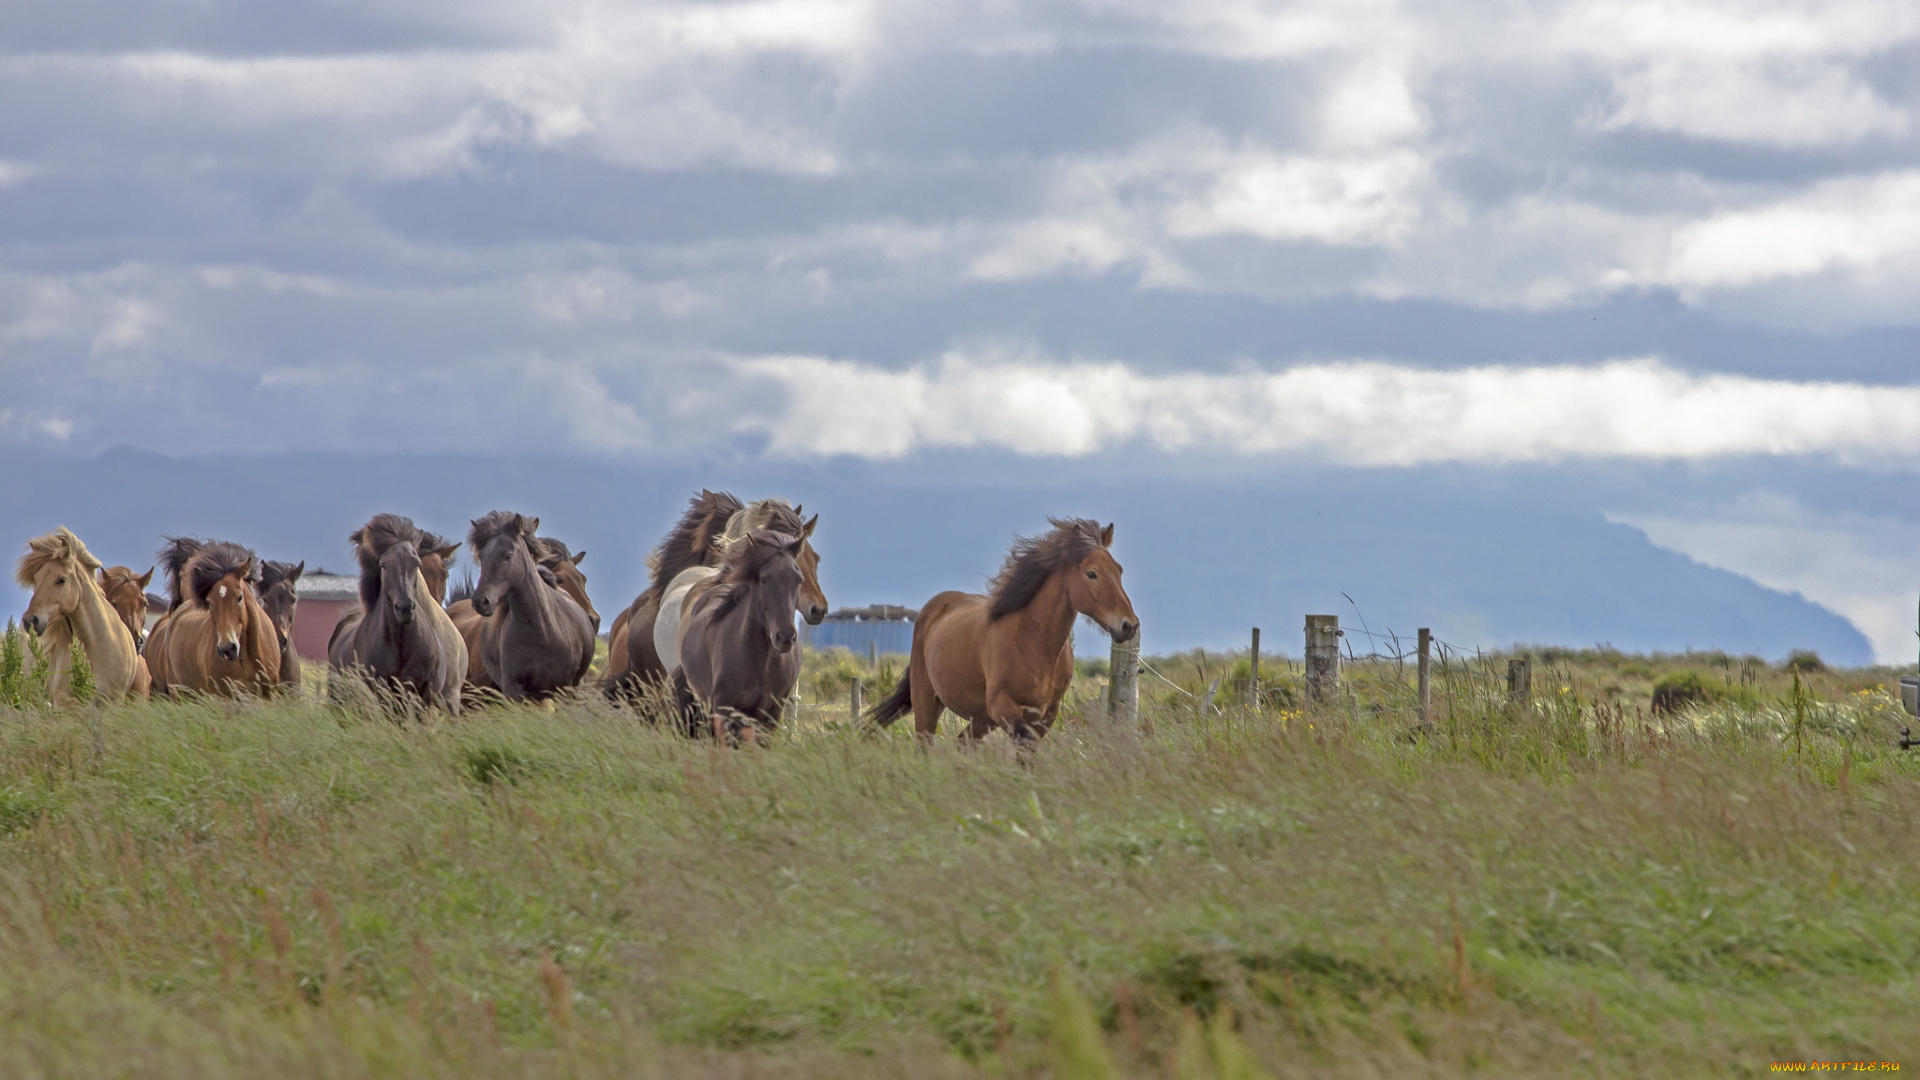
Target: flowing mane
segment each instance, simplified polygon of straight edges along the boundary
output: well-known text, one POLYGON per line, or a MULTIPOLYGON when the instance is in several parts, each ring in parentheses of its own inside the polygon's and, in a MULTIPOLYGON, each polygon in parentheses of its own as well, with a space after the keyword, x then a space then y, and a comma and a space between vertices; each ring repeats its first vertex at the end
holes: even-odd
POLYGON ((89 574, 103 565, 67 527, 61 525, 53 531, 29 541, 27 553, 20 558, 16 565, 16 582, 24 588, 32 589, 39 573, 48 565, 55 562, 71 562, 89 574))
POLYGON ((648 560, 653 572, 648 590, 656 596, 664 595, 667 585, 682 571, 697 566, 705 565, 708 553, 732 518, 746 509, 739 499, 731 494, 704 490, 689 501, 689 508, 648 560))
POLYGON ((121 566, 116 566, 103 570, 103 591, 110 594, 114 589, 130 585, 136 585, 142 575, 135 573, 131 567, 121 566))
POLYGON ((1017 537, 1002 567, 989 584, 990 605, 989 620, 996 620, 1026 608, 1051 576, 1063 568, 1077 565, 1101 546, 1102 527, 1094 520, 1050 518, 1049 522, 1054 528, 1046 534, 1029 538, 1017 537))
POLYGON ((476 561, 488 543, 502 534, 513 534, 529 542, 529 550, 532 551, 532 533, 531 522, 521 514, 498 509, 472 521, 468 539, 469 549, 476 561))
POLYGON ((536 561, 542 566, 551 567, 561 561, 570 561, 574 555, 565 543, 551 537, 535 536, 529 540, 529 547, 536 561))
POLYGON ((163 570, 169 611, 179 608, 187 598, 182 585, 182 577, 186 566, 205 546, 207 542, 195 537, 163 536, 163 545, 155 555, 163 570))
POLYGON ((765 565, 777 557, 788 547, 798 542, 797 533, 793 534, 761 529, 756 529, 728 544, 713 588, 721 595, 712 617, 717 620, 738 604, 745 596, 765 565))
POLYGON ((184 578, 192 604, 202 607, 206 606, 208 593, 224 577, 243 568, 247 570, 246 579, 258 588, 260 563, 253 551, 236 543, 225 541, 213 541, 205 543, 184 567, 184 578))
POLYGON ((271 560, 261 562, 259 590, 264 593, 283 581, 296 577, 298 571, 303 571, 305 564, 271 560))
MULTIPOLYGON (((420 529, 418 543, 418 549, 423 556, 430 552, 442 550, 451 546, 458 547, 446 538, 436 533, 420 529)), ((457 560, 457 553, 448 553, 444 558, 444 564, 450 567, 457 560)))
POLYGON ((723 551, 755 531, 764 530, 782 533, 798 538, 804 530, 804 524, 797 509, 782 498, 767 498, 754 501, 730 516, 723 533, 713 542, 723 551))
POLYGON ((363 609, 370 612, 379 597, 379 562, 396 544, 405 543, 413 546, 417 553, 421 543, 421 532, 408 517, 383 512, 374 516, 368 523, 349 537, 360 565, 359 590, 363 609))

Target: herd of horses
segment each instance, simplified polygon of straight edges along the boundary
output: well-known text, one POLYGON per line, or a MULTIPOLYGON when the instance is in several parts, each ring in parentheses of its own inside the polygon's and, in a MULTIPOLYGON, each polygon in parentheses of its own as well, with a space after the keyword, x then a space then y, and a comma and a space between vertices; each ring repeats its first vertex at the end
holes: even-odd
MULTIPOLYGON (((608 664, 593 675, 601 619, 587 595, 582 553, 539 533, 540 519, 498 510, 473 521, 465 543, 478 575, 449 598, 450 569, 460 546, 396 514, 378 514, 348 537, 359 571, 359 603, 339 620, 328 643, 329 694, 337 703, 358 692, 388 706, 459 714, 465 705, 492 700, 543 703, 590 686, 618 702, 666 701, 675 724, 688 735, 750 740, 777 729, 799 679, 801 659, 794 615, 817 625, 828 612, 812 538, 819 519, 777 497, 745 503, 727 492, 701 491, 649 557, 650 583, 608 627, 608 664)), ((292 634, 303 564, 271 561, 232 541, 166 536, 153 570, 104 566, 71 531, 62 526, 29 542, 15 579, 33 594, 22 625, 41 640, 50 698, 70 697, 74 643, 85 653, 96 693, 108 699, 186 694, 271 696, 302 684, 292 634), (146 591, 157 569, 163 573, 168 611, 148 630, 146 591)), ((1050 729, 1073 676, 1071 633, 1076 617, 1087 617, 1120 642, 1140 629, 1111 550, 1114 526, 1073 518, 1050 519, 1051 531, 1016 541, 985 595, 943 591, 927 602, 915 620, 908 673, 866 716, 883 727, 912 711, 917 732, 931 738, 945 709, 967 721, 961 737, 976 740, 998 729, 1029 747, 1050 729)))

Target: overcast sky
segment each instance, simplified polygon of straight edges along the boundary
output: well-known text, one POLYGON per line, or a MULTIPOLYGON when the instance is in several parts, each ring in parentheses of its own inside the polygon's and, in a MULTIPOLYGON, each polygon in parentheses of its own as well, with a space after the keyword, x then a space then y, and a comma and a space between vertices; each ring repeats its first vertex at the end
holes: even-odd
POLYGON ((1833 476, 1883 476, 1910 491, 1920 441, 1920 4, 1902 2, 1313 4, 1145 0, 672 4, 2 0, 0 31, 0 449, 88 454, 121 443, 176 454, 348 449, 505 452, 518 445, 626 460, 658 455, 909 460, 982 450, 1043 464, 1125 449, 1173 470, 1320 461, 1356 467, 1742 464, 1747 486, 1689 506, 1599 506, 1663 544, 1841 609, 1890 657, 1911 654, 1912 588, 1916 511, 1864 502, 1828 516, 1804 509, 1833 476))

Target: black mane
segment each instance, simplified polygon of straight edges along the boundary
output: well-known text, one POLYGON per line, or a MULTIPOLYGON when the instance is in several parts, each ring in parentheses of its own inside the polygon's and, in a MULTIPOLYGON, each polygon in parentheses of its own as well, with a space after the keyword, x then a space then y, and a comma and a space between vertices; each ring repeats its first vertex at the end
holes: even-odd
POLYGON ((297 580, 304 569, 304 562, 296 563, 272 560, 264 560, 260 565, 259 589, 263 593, 284 581, 290 583, 297 580))
POLYGON ((196 605, 205 607, 209 591, 224 577, 244 567, 248 570, 245 579, 254 585, 257 591, 261 571, 260 563, 253 551, 236 543, 225 541, 211 541, 205 543, 189 560, 184 569, 184 576, 191 600, 196 605))
POLYGON ((1094 520, 1048 518, 1054 530, 1038 537, 1017 538, 1002 567, 989 584, 990 605, 989 620, 996 620, 1025 608, 1049 578, 1060 569, 1077 565, 1101 546, 1102 527, 1094 520))
POLYGON ((531 552, 532 530, 529 526, 529 520, 522 515, 511 511, 497 510, 472 521, 467 543, 476 563, 488 543, 502 534, 513 534, 528 540, 531 552))
POLYGON ((730 493, 704 490, 690 500, 688 509, 660 546, 649 589, 656 596, 664 595, 667 586, 681 571, 706 564, 715 538, 721 535, 731 517, 745 509, 744 503, 730 493))
POLYGON ((163 536, 163 544, 156 554, 156 559, 161 565, 167 593, 169 611, 179 608, 186 598, 182 585, 183 573, 188 562, 206 546, 206 541, 193 537, 163 536))

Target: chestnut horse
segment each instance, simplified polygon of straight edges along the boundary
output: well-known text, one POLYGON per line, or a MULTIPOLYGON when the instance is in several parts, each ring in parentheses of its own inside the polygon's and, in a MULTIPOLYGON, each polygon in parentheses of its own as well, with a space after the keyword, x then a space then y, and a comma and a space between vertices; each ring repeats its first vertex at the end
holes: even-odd
POLYGON ((350 676, 366 680, 380 689, 458 714, 461 708, 460 684, 467 665, 466 645, 422 576, 421 533, 406 516, 380 513, 349 537, 359 566, 360 607, 339 620, 328 645, 330 698, 342 700, 337 686, 350 676))
POLYGON ((797 535, 757 529, 728 545, 722 564, 708 586, 689 599, 676 648, 681 662, 673 677, 676 702, 687 732, 696 736, 709 729, 700 716, 704 710, 716 735, 723 725, 736 738, 749 726, 769 732, 776 728, 799 676, 800 657, 793 617, 803 578, 797 562, 804 541, 797 535))
MULTIPOLYGON (((467 542, 481 573, 470 602, 474 613, 481 619, 476 636, 486 679, 509 700, 545 700, 556 693, 579 684, 594 659, 596 634, 585 608, 555 584, 556 574, 540 565, 535 550, 547 551, 536 536, 539 519, 497 510, 473 521, 467 542)), ((578 570, 571 561, 558 560, 560 564, 578 570)))
POLYGON ((446 538, 422 529, 418 546, 421 559, 420 571, 428 592, 436 604, 445 606, 451 566, 460 542, 448 542, 446 538))
POLYGON ((260 562, 252 551, 232 542, 169 537, 158 555, 168 582, 170 610, 150 632, 145 655, 157 690, 180 689, 226 695, 249 693, 266 696, 278 686, 280 646, 272 623, 260 605, 256 591, 260 562))
POLYGON ((933 737, 943 706, 970 722, 961 738, 976 741, 997 728, 1007 732, 1021 747, 1030 748, 1049 731, 1074 672, 1070 635, 1076 615, 1088 616, 1119 643, 1131 639, 1140 627, 1122 583, 1122 569, 1109 552, 1114 530, 1089 519, 1049 519, 1053 531, 1035 538, 1018 538, 986 596, 948 591, 932 597, 915 619, 909 670, 892 694, 868 713, 868 719, 885 727, 911 708, 919 736, 933 737))
POLYGON ((107 600, 133 637, 137 648, 143 648, 147 638, 147 617, 149 606, 145 591, 155 572, 152 567, 143 575, 136 575, 129 566, 106 567, 98 573, 97 582, 107 600))
POLYGON ((22 622, 28 633, 41 637, 48 667, 48 693, 53 702, 71 699, 72 641, 80 641, 97 693, 106 699, 149 696, 150 676, 132 637, 93 576, 102 565, 65 526, 30 541, 16 566, 16 583, 34 592, 22 622))
POLYGON ((654 629, 662 598, 679 575, 694 567, 714 567, 721 561, 722 545, 729 536, 736 539, 755 529, 765 528, 800 536, 804 544, 797 562, 804 577, 796 608, 811 626, 823 620, 829 604, 818 581, 819 556, 809 541, 819 517, 803 522, 800 509, 780 499, 763 499, 746 506, 729 493, 703 490, 656 551, 648 559, 652 572, 650 586, 613 622, 609 636, 609 665, 601 686, 611 696, 633 693, 649 682, 663 681, 670 675, 658 652, 654 629))
MULTIPOLYGON (((562 590, 581 607, 596 631, 602 619, 587 596, 587 579, 579 567, 587 552, 572 553, 565 543, 551 537, 535 536, 530 544, 544 580, 562 590)), ((468 645, 469 665, 466 678, 469 689, 498 689, 487 674, 479 647, 479 637, 484 620, 473 608, 474 583, 466 582, 447 610, 468 645)))
POLYGON ((273 624, 280 646, 280 683, 284 686, 300 686, 302 681, 302 667, 291 641, 298 601, 297 583, 304 571, 304 561, 294 564, 281 561, 268 560, 263 562, 259 588, 259 602, 273 624))

